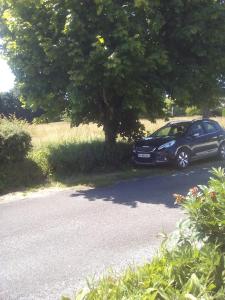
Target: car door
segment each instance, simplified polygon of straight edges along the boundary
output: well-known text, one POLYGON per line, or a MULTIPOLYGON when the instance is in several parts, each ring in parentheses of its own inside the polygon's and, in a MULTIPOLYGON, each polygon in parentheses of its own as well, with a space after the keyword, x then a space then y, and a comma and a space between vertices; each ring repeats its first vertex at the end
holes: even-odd
POLYGON ((206 121, 203 121, 203 125, 206 132, 207 144, 207 150, 208 154, 213 154, 217 153, 219 146, 219 137, 218 139, 219 131, 219 127, 213 122, 208 120, 204 120, 206 121))
POLYGON ((200 157, 204 157, 206 155, 208 143, 207 145, 207 136, 204 128, 201 122, 194 122, 196 123, 192 124, 188 131, 189 148, 190 147, 192 151, 192 156, 196 158, 200 157))

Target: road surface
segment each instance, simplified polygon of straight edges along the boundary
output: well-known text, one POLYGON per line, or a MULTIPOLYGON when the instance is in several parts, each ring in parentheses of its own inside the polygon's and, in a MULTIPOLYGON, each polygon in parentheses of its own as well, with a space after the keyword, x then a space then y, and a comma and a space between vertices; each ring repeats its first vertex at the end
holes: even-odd
POLYGON ((61 294, 70 294, 76 289, 86 285, 85 279, 88 278, 92 280, 105 273, 111 268, 115 270, 121 271, 129 264, 142 263, 151 258, 160 243, 159 232, 170 233, 175 227, 175 223, 184 216, 179 207, 174 207, 173 193, 186 193, 190 187, 207 182, 209 176, 208 169, 196 166, 196 170, 181 172, 175 172, 171 175, 142 178, 121 182, 110 187, 100 188, 83 191, 68 190, 50 193, 49 195, 10 202, 1 202, 0 207, 0 300, 33 300, 46 299, 53 300, 60 299, 61 294))

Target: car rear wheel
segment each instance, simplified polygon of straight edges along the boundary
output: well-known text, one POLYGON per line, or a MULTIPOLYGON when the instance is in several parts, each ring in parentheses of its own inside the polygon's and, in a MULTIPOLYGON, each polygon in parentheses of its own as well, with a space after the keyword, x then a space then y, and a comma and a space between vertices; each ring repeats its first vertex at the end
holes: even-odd
POLYGON ((224 142, 220 145, 219 150, 219 157, 221 160, 225 160, 225 142, 224 142))
POLYGON ((188 166, 190 162, 190 158, 189 153, 187 150, 183 149, 181 150, 177 153, 176 160, 176 164, 179 169, 184 169, 188 166))

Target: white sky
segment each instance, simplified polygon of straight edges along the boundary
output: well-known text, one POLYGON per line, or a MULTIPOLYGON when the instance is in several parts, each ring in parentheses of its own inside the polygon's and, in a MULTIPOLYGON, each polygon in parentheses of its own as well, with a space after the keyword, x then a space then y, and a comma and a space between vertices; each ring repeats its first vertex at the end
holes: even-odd
POLYGON ((0 57, 0 92, 6 92, 13 88, 14 84, 14 80, 15 78, 10 69, 6 61, 4 60, 0 57))

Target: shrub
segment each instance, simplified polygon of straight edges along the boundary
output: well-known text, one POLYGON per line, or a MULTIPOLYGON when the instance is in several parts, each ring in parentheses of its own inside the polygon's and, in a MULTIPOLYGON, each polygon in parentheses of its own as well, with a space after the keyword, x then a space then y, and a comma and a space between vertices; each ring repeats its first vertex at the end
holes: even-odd
POLYGON ((16 191, 19 187, 19 189, 37 186, 42 184, 44 183, 46 178, 43 173, 39 166, 32 160, 30 159, 24 159, 23 161, 15 162, 9 162, 6 164, 0 164, 0 194, 8 192, 16 191))
POLYGON ((51 167, 49 163, 49 158, 50 152, 48 147, 39 147, 41 148, 34 149, 28 154, 28 158, 36 164, 42 172, 43 176, 47 177, 52 175, 51 167))
POLYGON ((5 118, 1 118, 0 121, 0 160, 3 164, 3 162, 15 161, 19 161, 24 159, 31 147, 31 138, 29 134, 24 130, 24 123, 14 118, 7 119, 5 118))
POLYGON ((214 169, 212 172, 214 176, 213 178, 210 178, 208 186, 201 186, 192 188, 186 197, 181 196, 177 194, 177 202, 181 204, 185 208, 188 213, 191 222, 199 233, 201 239, 206 239, 210 242, 222 244, 225 248, 225 173, 224 169, 220 168, 218 170, 214 169))
MULTIPOLYGON (((216 246, 205 245, 200 249, 189 244, 187 244, 170 251, 161 248, 161 253, 157 256, 149 263, 135 269, 129 268, 121 277, 117 277, 113 274, 101 280, 97 285, 89 283, 90 291, 83 291, 77 294, 73 299, 86 300, 119 300, 123 299, 164 300, 193 300, 202 299, 213 300, 215 299, 220 300, 224 300, 224 285, 225 283, 223 278, 224 266, 223 264, 224 254, 219 251, 216 246)), ((64 300, 70 298, 63 297, 64 300)))
POLYGON ((185 111, 185 113, 187 116, 191 116, 200 115, 201 113, 200 109, 199 109, 195 106, 190 106, 192 107, 187 107, 185 111))
POLYGON ((101 171, 106 169, 111 170, 117 168, 121 168, 125 166, 129 163, 131 156, 131 147, 129 144, 120 142, 116 144, 114 149, 111 151, 107 150, 104 143, 99 141, 94 141, 90 143, 73 143, 71 142, 63 144, 49 146, 48 159, 49 169, 51 169, 52 173, 59 174, 65 174, 69 175, 75 173, 83 173, 101 171))

